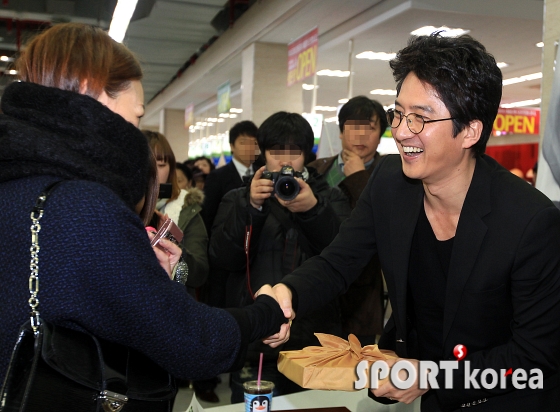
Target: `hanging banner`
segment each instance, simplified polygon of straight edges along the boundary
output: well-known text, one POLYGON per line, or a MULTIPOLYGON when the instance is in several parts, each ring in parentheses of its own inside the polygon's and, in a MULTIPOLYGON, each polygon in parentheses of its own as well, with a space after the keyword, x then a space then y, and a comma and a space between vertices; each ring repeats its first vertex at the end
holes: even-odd
POLYGON ((189 129, 192 124, 193 126, 194 122, 194 104, 192 103, 185 108, 185 118, 184 127, 185 129, 189 129))
POLYGON ((301 81, 312 76, 316 73, 317 54, 318 46, 318 28, 316 27, 292 42, 288 44, 288 71, 287 86, 290 86, 297 82, 301 81))
POLYGON ((231 107, 230 96, 230 82, 228 81, 218 87, 217 94, 217 108, 218 114, 229 113, 231 107))
POLYGON ((492 135, 498 136, 508 134, 539 134, 540 112, 540 108, 500 108, 494 121, 492 135))
MULTIPOLYGON (((547 115, 541 152, 538 164, 536 187, 546 195, 560 208, 560 116, 559 112, 560 108, 560 71, 557 66, 554 75, 547 115)), ((556 62, 560 62, 560 49, 559 47, 556 56, 556 62)))

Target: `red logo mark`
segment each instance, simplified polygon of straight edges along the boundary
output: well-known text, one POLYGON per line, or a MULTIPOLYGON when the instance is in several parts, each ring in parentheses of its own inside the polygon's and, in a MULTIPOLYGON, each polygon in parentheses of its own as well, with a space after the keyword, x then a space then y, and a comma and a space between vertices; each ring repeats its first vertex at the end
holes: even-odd
POLYGON ((459 345, 456 345, 453 351, 453 353, 457 360, 459 361, 463 360, 466 357, 467 353, 467 347, 461 344, 457 344, 459 345))
POLYGON ((510 368, 505 372, 504 376, 507 376, 512 374, 512 368, 510 368))

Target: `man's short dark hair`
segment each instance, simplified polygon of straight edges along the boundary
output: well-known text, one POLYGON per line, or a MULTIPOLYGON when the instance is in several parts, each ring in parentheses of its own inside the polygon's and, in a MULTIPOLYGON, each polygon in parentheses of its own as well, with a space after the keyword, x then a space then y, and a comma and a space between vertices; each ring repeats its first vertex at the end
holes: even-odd
POLYGON ((252 121, 246 120, 247 121, 242 121, 235 124, 229 131, 229 141, 230 145, 233 145, 239 136, 244 135, 251 137, 256 137, 258 128, 252 121))
POLYGON ((299 114, 295 113, 277 112, 266 119, 261 125, 258 130, 257 137, 257 141, 262 154, 267 150, 277 145, 295 145, 300 147, 305 157, 311 152, 314 144, 314 133, 308 121, 299 114))
POLYGON ((457 37, 444 37, 437 33, 427 36, 412 37, 409 41, 408 46, 398 52, 396 57, 390 63, 394 78, 397 83, 397 95, 399 94, 403 81, 412 71, 420 81, 433 87, 453 118, 454 137, 474 120, 480 120, 484 126, 479 141, 472 147, 474 155, 480 155, 484 153, 501 100, 502 90, 502 74, 493 56, 487 52, 483 45, 468 35, 457 37))
POLYGON ((374 117, 379 121, 381 133, 382 136, 388 126, 388 123, 385 110, 380 103, 365 96, 357 96, 352 98, 346 103, 341 108, 338 115, 339 126, 341 133, 344 131, 344 124, 349 120, 358 120, 371 121, 372 117, 374 117))

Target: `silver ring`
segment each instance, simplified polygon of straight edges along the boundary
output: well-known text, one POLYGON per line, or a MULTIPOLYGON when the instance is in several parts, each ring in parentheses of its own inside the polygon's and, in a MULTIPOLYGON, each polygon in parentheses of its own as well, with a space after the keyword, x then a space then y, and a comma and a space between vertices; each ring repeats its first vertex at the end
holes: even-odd
POLYGON ((393 401, 395 400, 391 397, 389 397, 389 400, 393 401))

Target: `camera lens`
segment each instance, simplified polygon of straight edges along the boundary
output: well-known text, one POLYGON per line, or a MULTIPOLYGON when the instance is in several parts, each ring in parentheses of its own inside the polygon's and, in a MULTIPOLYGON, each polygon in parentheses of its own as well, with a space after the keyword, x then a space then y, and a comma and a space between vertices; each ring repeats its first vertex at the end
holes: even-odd
POLYGON ((300 187, 297 181, 291 176, 286 176, 288 177, 283 177, 278 180, 275 186, 275 190, 279 198, 286 201, 289 200, 293 200, 299 193, 300 187))

